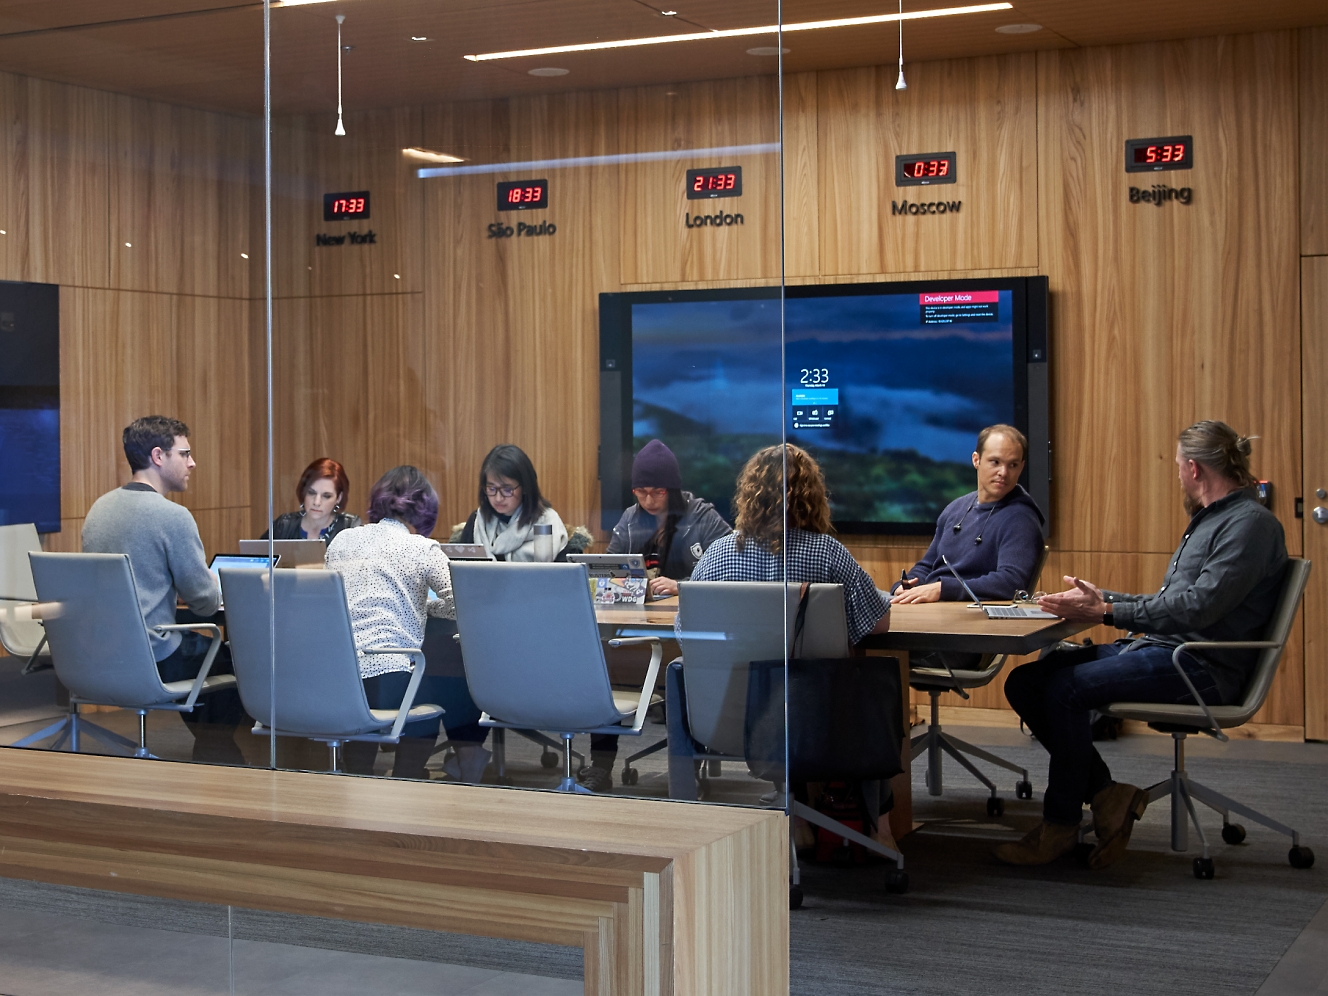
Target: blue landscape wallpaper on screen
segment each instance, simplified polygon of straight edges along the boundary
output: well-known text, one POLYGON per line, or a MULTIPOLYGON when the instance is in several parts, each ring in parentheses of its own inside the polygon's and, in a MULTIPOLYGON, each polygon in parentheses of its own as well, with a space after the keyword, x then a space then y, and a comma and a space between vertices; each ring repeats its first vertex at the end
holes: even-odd
POLYGON ((781 357, 779 300, 683 301, 632 305, 634 447, 659 437, 678 453, 685 487, 714 502, 727 516, 738 471, 752 451, 779 441, 782 421, 791 440, 813 452, 826 472, 836 522, 930 523, 949 501, 975 487, 970 458, 977 432, 985 425, 1014 419, 1012 291, 1002 290, 983 320, 924 325, 918 294, 866 294, 788 299, 784 303, 786 355, 781 357))

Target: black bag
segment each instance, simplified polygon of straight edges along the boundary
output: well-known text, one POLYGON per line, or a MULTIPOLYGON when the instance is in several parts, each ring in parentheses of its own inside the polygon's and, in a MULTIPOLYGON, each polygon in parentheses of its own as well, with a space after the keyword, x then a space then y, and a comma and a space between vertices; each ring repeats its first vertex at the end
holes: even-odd
POLYGON ((803 584, 787 665, 783 659, 750 662, 744 734, 745 758, 754 777, 779 783, 810 781, 862 781, 888 779, 901 772, 902 692, 898 658, 866 657, 811 659, 798 658, 811 586, 803 584), (785 769, 786 669, 787 673, 787 773, 785 769))

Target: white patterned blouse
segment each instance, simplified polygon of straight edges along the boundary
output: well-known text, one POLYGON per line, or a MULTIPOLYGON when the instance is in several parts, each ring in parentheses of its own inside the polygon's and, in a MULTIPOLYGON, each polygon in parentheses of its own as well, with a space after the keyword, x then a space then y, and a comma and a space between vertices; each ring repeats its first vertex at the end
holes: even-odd
POLYGON ((343 577, 362 678, 366 678, 393 671, 411 670, 410 659, 404 655, 365 655, 363 651, 379 647, 419 647, 423 644, 426 616, 456 617, 448 559, 436 540, 411 533, 403 523, 388 519, 337 533, 326 553, 326 566, 343 577), (439 596, 434 601, 428 598, 431 589, 439 596))

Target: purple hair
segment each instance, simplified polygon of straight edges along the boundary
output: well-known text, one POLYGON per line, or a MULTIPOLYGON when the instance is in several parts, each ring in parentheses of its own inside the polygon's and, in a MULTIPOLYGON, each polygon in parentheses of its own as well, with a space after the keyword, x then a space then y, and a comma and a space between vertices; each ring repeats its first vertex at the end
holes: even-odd
POLYGON ((376 523, 384 519, 394 519, 413 526, 419 534, 429 536, 436 525, 439 503, 438 496, 428 479, 415 466, 403 465, 386 472, 373 486, 370 492, 367 519, 369 523, 376 523))

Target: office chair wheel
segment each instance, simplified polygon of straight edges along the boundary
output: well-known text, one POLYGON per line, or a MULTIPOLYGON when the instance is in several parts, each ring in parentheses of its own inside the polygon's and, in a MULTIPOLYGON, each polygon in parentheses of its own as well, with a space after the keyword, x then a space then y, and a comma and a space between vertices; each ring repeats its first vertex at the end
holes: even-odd
POLYGON ((887 893, 894 894, 903 894, 907 892, 909 887, 909 878, 907 872, 897 868, 888 870, 886 874, 885 885, 887 893))
POLYGON ((1225 843, 1232 845, 1238 845, 1244 842, 1246 838, 1246 830, 1242 825, 1226 823, 1222 826, 1221 836, 1225 843))
POLYGON ((791 885, 789 891, 789 910, 795 910, 800 909, 802 905, 804 896, 803 891, 800 885, 791 885))
POLYGON ((1293 846, 1288 853, 1288 858, 1289 862, 1293 868, 1302 869, 1308 869, 1312 867, 1314 863, 1314 856, 1313 852, 1310 848, 1302 846, 1293 846))
POLYGON ((1196 878, 1202 880, 1210 880, 1214 878, 1215 872, 1215 866, 1212 858, 1196 857, 1193 861, 1193 872, 1196 878))
POLYGON ((624 786, 634 786, 638 784, 639 774, 637 770, 631 767, 625 767, 621 774, 621 784, 624 786))
POLYGON ((540 763, 543 768, 550 769, 558 767, 561 759, 557 753, 546 749, 542 753, 540 757, 540 763))
POLYGON ((1023 800, 1032 800, 1033 792, 1031 782, 1025 779, 1017 782, 1015 789, 1016 797, 1023 800))
POLYGON ((1086 841, 1080 841, 1073 849, 1072 854, 1077 865, 1082 868, 1088 868, 1091 855, 1095 848, 1093 844, 1086 841))
POLYGON ((994 818, 1003 816, 1004 812, 1004 800, 998 797, 988 797, 986 804, 987 815, 994 818))

